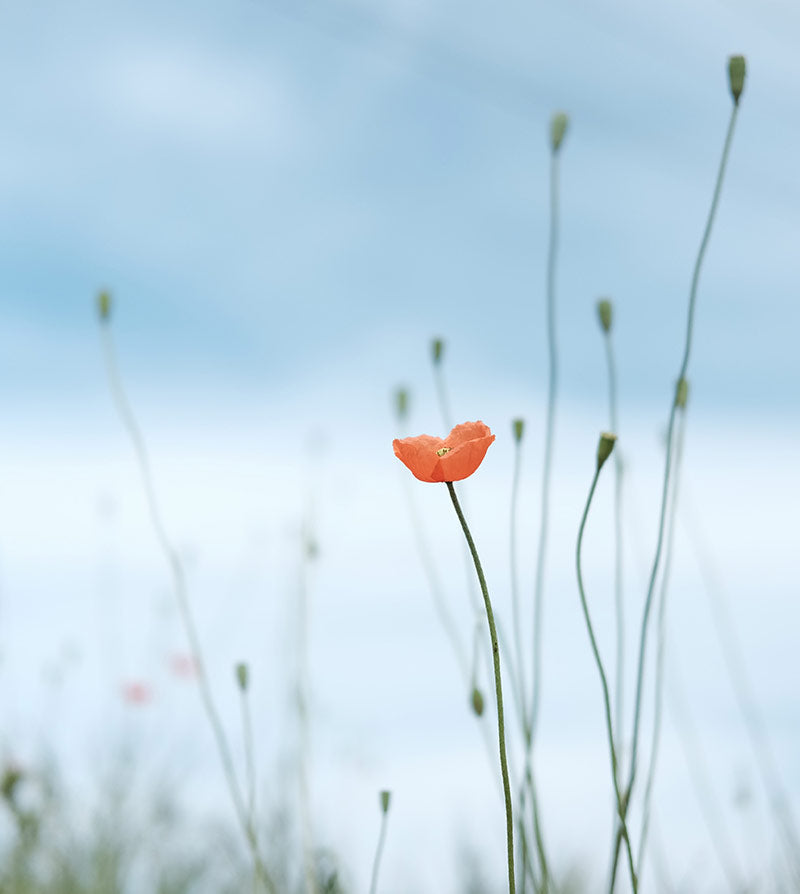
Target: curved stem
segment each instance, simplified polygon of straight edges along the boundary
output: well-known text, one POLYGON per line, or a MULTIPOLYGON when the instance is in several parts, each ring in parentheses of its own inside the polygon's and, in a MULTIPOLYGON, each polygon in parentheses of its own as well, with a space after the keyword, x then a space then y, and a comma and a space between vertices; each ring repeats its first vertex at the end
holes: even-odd
POLYGON ((651 802, 659 749, 663 708, 664 652, 666 636, 666 600, 672 561, 680 473, 686 417, 686 411, 682 408, 677 433, 675 472, 673 476, 672 496, 667 535, 665 558, 658 605, 657 628, 656 664, 652 740, 644 792, 642 822, 637 855, 637 865, 640 879, 642 873, 644 856, 649 828, 651 809, 651 802))
POLYGON ((558 153, 554 151, 551 156, 550 189, 550 222, 546 282, 547 303, 546 309, 547 340, 549 361, 548 370, 548 394, 545 433, 545 446, 542 479, 542 494, 539 539, 538 543, 534 598, 533 662, 532 695, 530 721, 533 739, 537 728, 541 694, 541 669, 542 609, 545 561, 548 531, 550 490, 556 401, 558 378, 558 365, 555 316, 555 277, 558 242, 558 153))
MULTIPOLYGON (((641 710, 641 697, 649 616, 652 605, 655 583, 662 552, 666 511, 672 462, 672 444, 677 405, 673 398, 669 419, 667 435, 667 448, 657 543, 642 620, 639 657, 637 668, 637 679, 629 786, 631 786, 635 777, 639 727, 641 710)), ((692 338, 697 289, 702 265, 718 203, 739 105, 734 104, 729 123, 711 205, 694 269, 691 283, 684 353, 677 382, 685 378, 688 367, 692 338)))
POLYGON ((445 482, 468 545, 475 567, 484 601, 491 642, 493 661, 498 721, 498 734, 500 759, 505 805, 509 894, 515 894, 513 815, 506 750, 502 682, 497 632, 490 598, 481 563, 470 531, 460 505, 452 482, 445 482))
POLYGON ((254 825, 248 817, 247 809, 237 781, 230 749, 213 699, 194 618, 188 596, 183 565, 177 552, 168 538, 161 518, 145 442, 125 393, 117 367, 114 348, 107 322, 103 322, 101 327, 108 377, 114 402, 134 449, 142 480, 152 526, 158 543, 170 568, 175 594, 190 650, 196 662, 198 689, 216 744, 237 817, 247 840, 258 876, 270 892, 276 892, 275 886, 260 856, 254 825))
MULTIPOLYGON (((615 736, 621 748, 624 710, 625 622, 623 587, 622 530, 622 459, 619 450, 614 450, 615 481, 614 496, 615 557, 615 606, 616 640, 615 705, 615 736)), ((604 331, 604 340, 608 374, 610 431, 619 435, 616 367, 610 331, 604 331)))
POLYGON ((581 551, 586 522, 600 473, 601 468, 598 463, 592 482, 579 529, 576 550, 576 566, 579 592, 582 609, 595 661, 600 677, 603 693, 606 727, 610 752, 612 776, 622 837, 626 844, 631 878, 634 894, 638 891, 638 882, 634 864, 631 845, 625 818, 626 808, 619 783, 618 762, 614 738, 609 689, 604 668, 597 644, 586 600, 581 563, 581 551))
MULTIPOLYGON (((630 803, 632 791, 636 776, 643 682, 649 621, 663 546, 667 503, 672 462, 672 446, 677 404, 673 394, 667 433, 667 445, 656 549, 652 567, 641 621, 635 695, 633 731, 629 774, 625 793, 626 807, 630 803)), ((684 351, 676 386, 686 377, 691 349, 696 299, 700 273, 717 209, 739 106, 734 103, 726 135, 711 204, 691 280, 684 351)))
POLYGON ((380 862, 384 846, 388 821, 388 809, 382 812, 381 826, 373 864, 369 894, 376 894, 377 888, 377 884, 380 862))

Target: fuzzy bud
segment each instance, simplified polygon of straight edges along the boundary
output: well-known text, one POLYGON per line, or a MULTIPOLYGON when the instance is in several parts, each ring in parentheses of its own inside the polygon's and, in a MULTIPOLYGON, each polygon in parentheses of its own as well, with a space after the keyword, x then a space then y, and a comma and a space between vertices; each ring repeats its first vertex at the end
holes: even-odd
POLYGON ((558 112, 553 115, 551 119, 550 130, 551 148, 554 153, 558 152, 563 141, 568 126, 569 120, 567 114, 563 112, 558 112))
POLYGON ((478 717, 482 716, 484 709, 484 698, 479 688, 475 687, 472 691, 471 698, 471 705, 474 712, 478 717))
POLYGON ((380 800, 380 804, 381 810, 383 814, 387 814, 389 810, 391 798, 391 792, 388 790, 381 790, 379 796, 380 800))
POLYGON ((444 349, 444 341, 440 338, 435 338, 432 343, 432 357, 434 365, 439 365, 441 361, 444 349))
POLYGON ((395 402, 395 411, 399 422, 405 421, 408 415, 408 410, 409 398, 408 391, 402 387, 398 387, 395 392, 394 396, 395 402))
POLYGON ((102 322, 107 322, 110 317, 111 307, 111 297, 109 291, 103 290, 97 295, 97 306, 99 317, 102 322))
POLYGON ((235 671, 237 682, 239 687, 242 692, 246 692, 249 685, 249 669, 247 663, 241 662, 236 664, 235 671))
POLYGON ((735 104, 738 105, 743 89, 746 71, 746 64, 745 57, 741 55, 733 55, 729 57, 728 64, 729 83, 732 96, 735 104))
POLYGON ((524 419, 520 418, 512 420, 512 429, 515 442, 519 444, 523 438, 524 430, 524 419))
POLYGON ((600 470, 613 451, 617 436, 611 433, 604 432, 601 433, 597 451, 597 469, 600 470))
POLYGON ((602 328, 605 333, 607 333, 611 330, 613 314, 612 302, 608 299, 600 299, 597 303, 596 307, 599 320, 602 328))

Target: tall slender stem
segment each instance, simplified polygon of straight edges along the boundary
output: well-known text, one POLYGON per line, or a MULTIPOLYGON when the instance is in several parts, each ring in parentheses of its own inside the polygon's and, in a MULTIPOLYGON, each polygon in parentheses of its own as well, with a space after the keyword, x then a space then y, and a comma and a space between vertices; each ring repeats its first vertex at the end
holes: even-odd
POLYGON ((580 600, 593 654, 600 678, 603 693, 606 727, 610 754, 612 775, 619 822, 623 839, 626 844, 631 880, 634 894, 638 891, 638 882, 633 859, 632 849, 625 818, 626 808, 619 781, 619 767, 617 753, 615 746, 609 689, 606 675, 596 640, 588 608, 582 574, 581 553, 584 533, 589 511, 601 470, 601 464, 598 462, 580 524, 576 548, 576 567, 580 600))
POLYGON ((669 583, 672 560, 681 464, 686 416, 685 408, 681 408, 677 433, 675 472, 673 478, 671 506, 669 518, 664 565, 658 604, 656 661, 653 724, 651 746, 644 792, 642 820, 637 857, 637 866, 640 879, 643 869, 643 864, 651 813, 651 803, 661 735, 661 726, 663 711, 664 656, 666 636, 666 600, 669 583))
POLYGON ((183 563, 168 537, 161 517, 150 467, 149 457, 143 437, 124 390, 117 366, 114 348, 108 323, 103 318, 101 328, 108 377, 115 405, 133 446, 141 476, 152 526, 171 573, 177 602, 191 653, 196 663, 198 688, 208 721, 211 727, 237 817, 245 835, 258 876, 270 892, 276 892, 274 883, 260 855, 254 825, 250 819, 237 780, 230 748, 212 695, 195 622, 188 596, 183 563))
POLYGON ((513 815, 506 750, 502 684, 498 637, 491 603, 485 578, 478 554, 471 534, 457 497, 453 483, 448 481, 447 488, 467 542, 475 567, 483 597, 491 642, 497 707, 499 752, 505 804, 508 872, 509 894, 515 894, 513 815))
MULTIPOLYGON (((675 397, 682 381, 686 378, 692 342, 697 292, 700 274, 719 200, 739 107, 737 100, 732 108, 710 207, 693 271, 690 288, 684 351, 671 406, 667 431, 667 446, 660 507, 656 548, 650 575, 641 621, 636 679, 631 757, 625 795, 626 810, 629 805, 636 776, 644 674, 649 622, 664 541, 665 524, 671 472, 673 436, 677 407, 675 397)), ((617 834, 614 859, 612 866, 612 885, 614 880, 621 837, 617 834)))
MULTIPOLYGON (((657 542, 642 618, 639 646, 630 769, 627 788, 629 796, 635 779, 643 682, 649 617, 651 611, 656 580, 662 553, 672 460, 673 435, 677 406, 673 398, 671 406, 667 434, 667 448, 660 509, 657 542)), ((739 106, 734 104, 732 109, 709 213, 703 234, 691 281, 684 351, 677 382, 686 378, 692 341, 697 291, 702 264, 716 213, 739 106)))
POLYGON ((548 393, 545 432, 545 442, 542 478, 541 508, 534 595, 533 668, 530 722, 533 739, 537 729, 541 695, 542 608, 546 551, 548 535, 550 491, 556 402, 558 379, 558 365, 555 312, 555 283, 558 242, 558 151, 553 151, 551 155, 550 178, 550 220, 546 280, 546 318, 548 357, 548 393))
MULTIPOLYGON (((614 587, 615 593, 616 650, 615 687, 615 735, 617 743, 621 747, 624 718, 625 622, 623 583, 622 536, 622 458, 619 450, 614 450, 614 468, 615 472, 614 493, 615 565, 614 587)), ((610 328, 604 331, 604 340, 608 374, 610 431, 619 434, 618 419, 618 396, 616 368, 610 328)))

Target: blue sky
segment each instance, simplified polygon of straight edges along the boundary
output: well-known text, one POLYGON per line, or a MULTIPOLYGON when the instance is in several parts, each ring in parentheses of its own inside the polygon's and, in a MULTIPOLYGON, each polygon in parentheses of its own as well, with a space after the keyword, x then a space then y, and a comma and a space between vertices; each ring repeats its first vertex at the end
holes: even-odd
MULTIPOLYGON (((235 2, 103 4, 88 1, 69 5, 33 2, 0 11, 0 401, 4 417, 0 551, 7 654, 2 690, 16 722, 2 743, 7 752, 34 738, 46 706, 35 675, 69 640, 81 642, 88 670, 103 665, 102 593, 110 587, 125 623, 115 673, 141 673, 145 661, 181 644, 180 631, 168 609, 168 584, 149 529, 128 446, 110 403, 92 302, 101 286, 114 294, 113 328, 125 380, 149 439, 170 529, 198 566, 193 579, 204 630, 219 633, 218 594, 238 581, 242 611, 267 626, 278 653, 290 610, 274 592, 291 592, 294 571, 288 545, 313 497, 325 559, 316 582, 320 619, 313 641, 322 718, 317 758, 320 821, 355 864, 367 865, 372 842, 338 831, 332 803, 369 797, 393 775, 410 805, 386 860, 403 867, 403 847, 420 846, 419 872, 429 882, 442 876, 453 820, 493 801, 493 782, 469 717, 447 717, 457 682, 419 573, 389 443, 396 433, 388 396, 399 381, 413 389, 413 432, 441 430, 426 354, 431 337, 445 337, 453 404, 458 418, 484 418, 499 434, 480 478, 470 482, 471 506, 503 592, 509 460, 508 419, 528 417, 526 542, 534 543, 546 367, 543 298, 547 229, 548 123, 553 110, 571 115, 562 155, 558 312, 562 375, 551 584, 554 602, 541 764, 559 768, 544 785, 556 841, 576 860, 604 859, 569 838, 596 777, 598 813, 586 809, 584 839, 607 815, 599 699, 587 654, 565 669, 558 658, 581 636, 570 553, 596 434, 606 421, 603 353, 593 306, 600 294, 615 299, 624 445, 642 518, 629 572, 650 548, 660 460, 658 440, 680 356, 688 288, 730 110, 725 67, 730 52, 747 54, 748 76, 723 195, 700 285, 686 470, 727 574, 757 683, 784 756, 796 754, 800 726, 792 675, 797 614, 787 582, 796 578, 792 528, 797 500, 798 310, 800 12, 789 2, 708 2, 645 6, 628 2, 506 3, 235 2), (433 806, 414 785, 440 778, 453 807, 433 806), (380 675, 363 684, 363 665, 387 655, 380 675), (436 720, 438 744, 420 743, 417 729, 436 720), (472 803, 458 775, 483 774, 472 803), (143 593, 148 622, 137 628, 136 601, 143 593), (274 605, 258 608, 258 594, 270 586, 274 605), (37 696, 16 701, 21 680, 37 696), (37 626, 43 610, 51 620, 44 638, 37 626), (413 837, 424 821, 426 845, 413 837)), ((675 619, 695 680, 707 680, 712 731, 725 786, 748 757, 731 731, 736 715, 719 666, 707 667, 706 626, 691 618, 699 581, 685 549, 675 573, 688 614, 675 619)), ((680 816, 680 750, 674 742, 665 750, 666 811, 689 853, 703 825, 680 816)), ((263 644, 232 622, 210 658, 221 671, 263 644)), ((460 564, 456 532, 436 489, 420 490, 425 518, 454 536, 438 547, 460 564)), ((85 736, 90 737, 108 699, 86 669, 69 697, 88 705, 85 736)), ((607 586, 602 548, 597 546, 596 588, 607 586)), ((372 802, 353 822, 372 831, 372 802)), ((502 859, 501 840, 483 845, 502 859)))

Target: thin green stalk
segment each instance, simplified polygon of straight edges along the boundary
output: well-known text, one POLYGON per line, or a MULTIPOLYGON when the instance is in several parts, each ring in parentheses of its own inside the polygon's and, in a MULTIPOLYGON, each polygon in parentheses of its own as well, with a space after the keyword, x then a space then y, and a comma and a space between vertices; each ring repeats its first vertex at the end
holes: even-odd
MULTIPOLYGON (((624 718, 625 622, 623 581, 622 534, 622 462, 621 453, 617 449, 614 453, 614 467, 615 473, 614 494, 615 566, 614 586, 615 590, 616 656, 615 685, 615 736, 618 743, 622 743, 622 730, 624 718)), ((604 339, 608 376, 610 431, 618 434, 618 394, 616 368, 610 327, 604 330, 604 339)))
POLYGON ((663 709, 664 655, 666 636, 666 607, 674 544, 675 525, 686 420, 686 408, 682 407, 677 431, 676 456, 663 571, 658 602, 657 629, 657 642, 652 739, 644 792, 642 820, 636 863, 640 881, 643 873, 643 863, 649 827, 652 795, 660 743, 663 709))
POLYGON ((387 828, 390 800, 390 794, 387 790, 380 793, 381 800, 382 816, 379 837, 374 858, 369 894, 376 894, 380 862, 384 846, 387 828))
POLYGON ((546 320, 548 355, 548 392, 546 416, 540 523, 535 578, 533 632, 533 651, 532 692, 530 718, 533 740, 537 729, 541 695, 542 608, 546 550, 548 537, 550 493, 558 376, 558 364, 555 311, 555 283, 559 225, 558 204, 558 153, 555 149, 551 155, 550 178, 550 220, 546 278, 546 320))
POLYGON ((107 318, 108 310, 104 313, 101 295, 101 331, 108 377, 114 402, 134 449, 142 480, 152 526, 171 573, 177 602, 191 653, 196 662, 198 688, 203 706, 213 734, 237 817, 245 835, 257 873, 269 892, 276 892, 275 885, 260 855, 254 826, 248 819, 247 810, 237 781, 230 749, 211 691, 199 638, 189 600, 183 565, 178 554, 167 535, 161 517, 150 467, 149 457, 144 440, 123 387, 116 363, 116 357, 107 318))
MULTIPOLYGON (((245 763, 247 798, 247 821, 250 828, 254 828, 256 811, 256 789, 253 732, 247 688, 240 687, 240 702, 241 708, 245 763)), ((256 870, 253 877, 253 894, 258 891, 259 874, 256 870)))
POLYGON ((301 558, 297 604, 297 683, 296 700, 298 731, 298 747, 297 751, 301 823, 302 828, 304 873, 307 894, 318 894, 318 886, 314 861, 314 845, 308 771, 310 726, 308 706, 309 694, 308 645, 308 573, 310 563, 316 554, 316 546, 309 522, 305 522, 301 534, 301 558))
POLYGON ((498 638, 491 602, 481 563, 471 534, 457 497, 453 482, 446 482, 449 493, 468 545, 475 567, 483 597, 492 649, 498 723, 498 735, 500 759, 505 805, 509 894, 515 894, 513 815, 506 750, 502 684, 498 638))
POLYGON ((593 478, 579 528, 576 550, 576 567, 580 600, 593 654, 600 678, 603 693, 606 727, 610 753, 612 777, 619 821, 622 837, 625 842, 628 856, 629 868, 634 894, 638 891, 638 882, 633 857, 631 844, 625 817, 626 809, 619 781, 619 766, 614 738, 609 689, 606 675, 596 640, 588 608, 583 580, 581 560, 581 551, 584 533, 589 511, 603 463, 599 459, 593 478))
MULTIPOLYGON (((636 772, 646 651, 650 617, 663 546, 666 514, 672 465, 672 447, 677 404, 673 397, 667 432, 667 447, 663 480, 656 549, 650 576, 641 622, 636 679, 633 731, 629 772, 625 794, 626 808, 630 803, 636 772)), ((690 289, 684 352, 678 376, 676 388, 685 380, 689 362, 692 341, 697 292, 700 274, 719 200, 739 106, 736 101, 733 106, 726 135, 711 204, 693 272, 690 289)))

